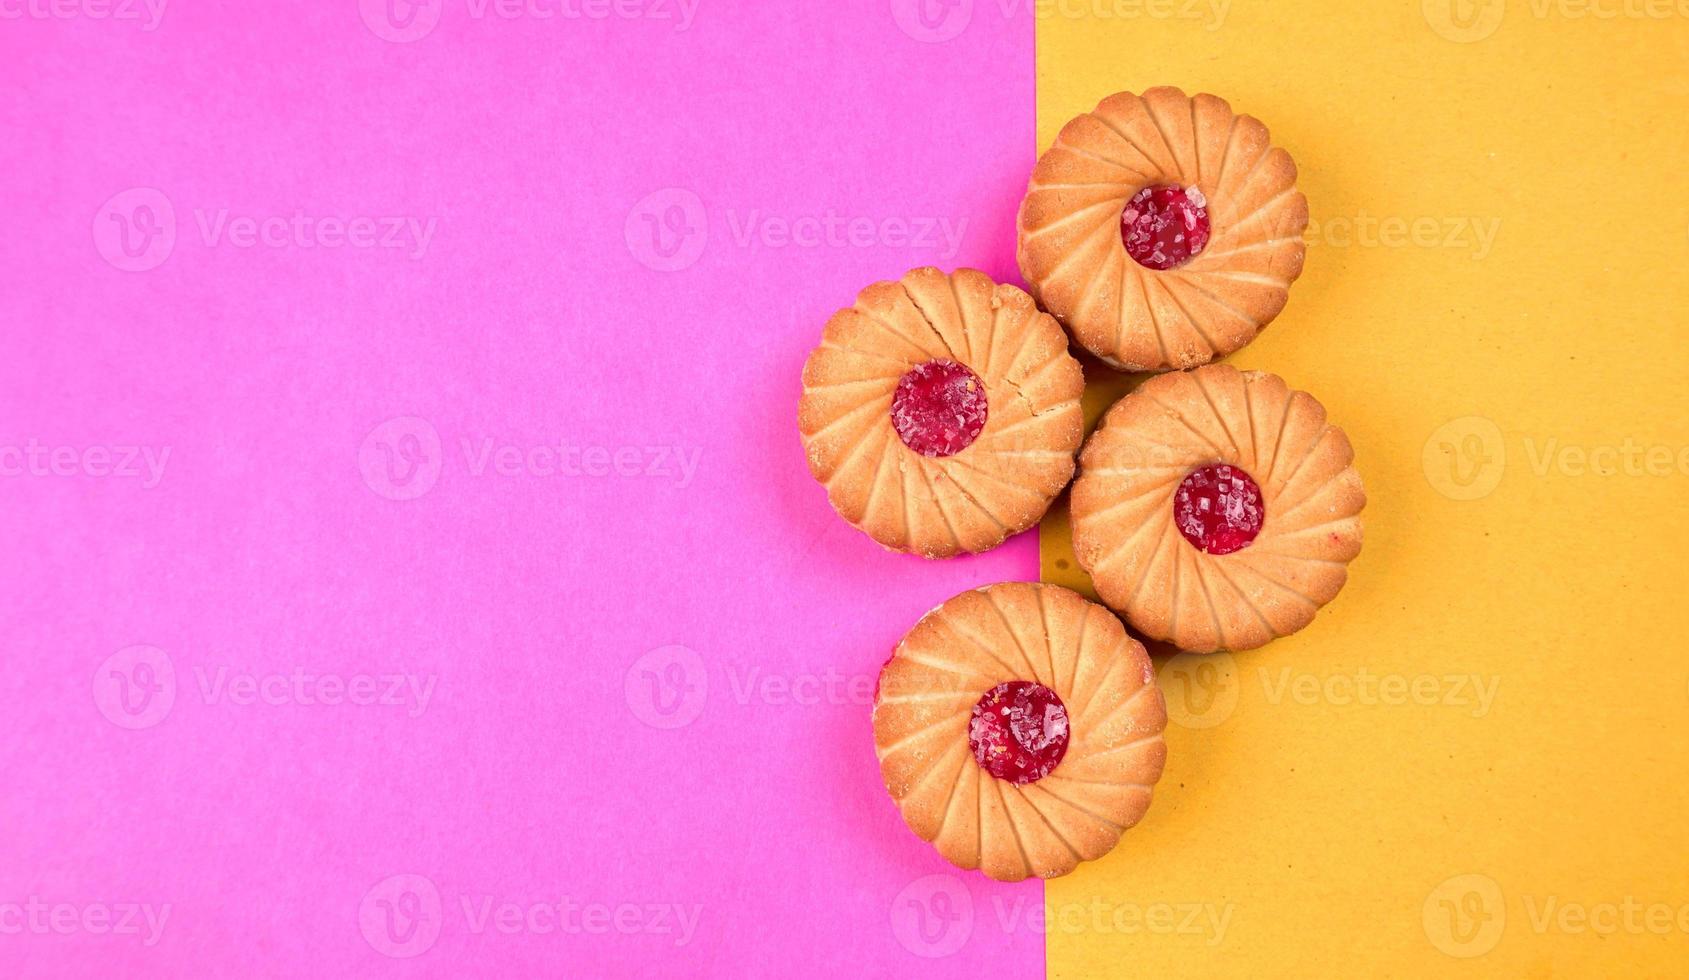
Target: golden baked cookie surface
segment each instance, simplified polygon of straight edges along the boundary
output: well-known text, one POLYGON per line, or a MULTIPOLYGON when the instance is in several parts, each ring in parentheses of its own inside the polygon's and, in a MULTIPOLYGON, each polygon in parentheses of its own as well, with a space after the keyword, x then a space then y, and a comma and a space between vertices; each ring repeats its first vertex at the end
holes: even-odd
POLYGON ((1141 633, 1191 652, 1251 649, 1306 627, 1347 581, 1347 564, 1360 552, 1363 536, 1360 517, 1366 498, 1347 435, 1327 421, 1325 408, 1309 393, 1293 390, 1278 376, 1212 365, 1152 378, 1113 406, 1085 446, 1071 498, 1075 556, 1091 576, 1100 597, 1141 633), (1194 474, 1222 466, 1239 485, 1250 485, 1260 512, 1248 529, 1222 553, 1211 553, 1185 532, 1198 521, 1180 522, 1194 474))
MULTIPOLYGON (((1165 706, 1148 655, 1109 611, 1064 588, 1034 583, 1006 583, 959 594, 922 618, 904 638, 881 673, 873 716, 875 746, 886 786, 910 828, 959 868, 978 869, 999 880, 1058 876, 1107 853, 1144 815, 1165 762, 1165 706), (1063 741, 1059 760, 1022 781, 992 775, 990 754, 975 747, 982 742, 980 707, 994 708, 988 694, 1011 685, 1044 689, 1038 722, 1063 741)), ((1031 738, 1017 726, 1014 737, 1030 744, 1031 738)))
POLYGON ((1079 404, 1084 378, 1060 327, 1016 287, 997 284, 982 273, 964 268, 953 275, 922 267, 893 282, 876 283, 861 291, 854 305, 833 315, 804 367, 799 426, 809 468, 840 515, 888 549, 938 558, 987 550, 1036 524, 1072 475, 1084 425, 1079 404), (929 382, 969 396, 978 381, 978 411, 922 441, 920 413, 908 410, 903 396, 929 382))
POLYGON ((1032 294, 1092 353, 1123 371, 1157 371, 1195 367, 1243 347, 1280 313, 1303 266, 1308 205, 1296 188, 1297 169, 1286 150, 1272 146, 1267 128, 1252 116, 1238 115, 1219 97, 1162 87, 1137 95, 1123 92, 1103 100, 1096 109, 1069 122, 1036 165, 1017 220, 1017 257, 1032 294), (1190 188, 1207 213, 1206 245, 1185 263, 1166 269, 1149 268, 1133 258, 1123 237, 1122 215, 1142 191, 1160 187, 1190 188))

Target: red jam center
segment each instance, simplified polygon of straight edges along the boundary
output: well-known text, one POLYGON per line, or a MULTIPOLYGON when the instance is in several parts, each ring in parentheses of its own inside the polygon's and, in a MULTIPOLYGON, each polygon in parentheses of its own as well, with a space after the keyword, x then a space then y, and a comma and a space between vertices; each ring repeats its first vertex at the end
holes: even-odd
POLYGON ((969 727, 969 744, 980 766, 995 777, 1019 785, 1034 782, 1052 772, 1064 756, 1069 740, 1068 715, 1064 705, 1055 692, 1037 683, 1022 681, 1012 681, 998 685, 982 697, 973 709, 969 727))
POLYGON ((1258 484, 1242 469, 1224 464, 1210 464, 1191 472, 1179 486, 1174 499, 1174 518, 1179 530, 1192 545, 1208 554, 1223 555, 1239 551, 1253 542, 1262 528, 1265 514, 1263 498, 1258 484))
POLYGON ((950 359, 928 361, 906 372, 898 382, 891 408, 892 422, 900 438, 912 450, 926 457, 946 457, 958 453, 974 442, 983 430, 987 416, 987 399, 982 381, 967 367, 950 359))
POLYGON ((1211 236, 1206 197, 1198 189, 1165 185, 1145 188, 1133 196, 1122 212, 1122 235, 1128 254, 1141 265, 1154 270, 1168 270, 1185 264, 1205 249, 1211 236))

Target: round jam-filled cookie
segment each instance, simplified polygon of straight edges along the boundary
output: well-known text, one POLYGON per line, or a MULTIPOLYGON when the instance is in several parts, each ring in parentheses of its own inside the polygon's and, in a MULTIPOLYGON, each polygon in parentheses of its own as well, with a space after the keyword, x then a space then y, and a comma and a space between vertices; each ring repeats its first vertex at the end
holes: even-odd
POLYGON ((1087 349, 1112 366, 1128 371, 1160 371, 1198 366, 1242 348, 1280 313, 1303 266, 1308 204, 1296 187, 1297 170, 1288 152, 1271 145, 1267 128, 1254 117, 1234 114, 1225 100, 1203 93, 1190 98, 1174 87, 1106 97, 1094 111, 1071 120, 1036 165, 1019 212, 1017 254, 1032 295, 1087 349))
POLYGON ((1278 376, 1212 364, 1192 371, 1155 376, 1113 405, 1085 447, 1071 497, 1074 551, 1103 600, 1143 634, 1193 652, 1251 649, 1304 628, 1346 583, 1347 565, 1361 550, 1363 533, 1360 517, 1366 498, 1347 436, 1327 421, 1325 409, 1311 394, 1292 390, 1278 376))
POLYGON ((950 275, 923 267, 894 282, 873 283, 860 293, 854 306, 833 314, 803 369, 799 425, 809 467, 840 515, 885 547, 934 559, 987 550, 1037 523, 1072 476, 1083 429, 1080 401, 1084 379, 1061 328, 1022 291, 967 268, 950 275))
POLYGON ((1062 587, 1032 583, 1007 583, 962 593, 925 615, 902 640, 880 674, 873 716, 875 746, 884 782, 910 828, 954 864, 1005 881, 1062 875, 1109 852, 1146 811, 1165 762, 1165 705, 1147 652, 1107 610, 1062 587))

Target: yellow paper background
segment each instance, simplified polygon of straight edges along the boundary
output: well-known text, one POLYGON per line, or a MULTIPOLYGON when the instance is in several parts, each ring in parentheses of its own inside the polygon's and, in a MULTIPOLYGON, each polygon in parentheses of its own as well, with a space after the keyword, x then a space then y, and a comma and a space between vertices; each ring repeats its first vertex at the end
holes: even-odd
MULTIPOLYGON (((1344 592, 1305 633, 1235 657, 1158 659, 1170 708, 1169 765, 1148 818, 1111 856, 1047 886, 1051 977, 1682 976, 1689 974, 1689 591, 1689 367, 1684 320, 1689 311, 1689 7, 1644 0, 1451 2, 1396 2, 1235 0, 1221 15, 1206 1, 1072 0, 1040 6, 1037 26, 1040 145, 1107 93, 1165 84, 1215 93, 1264 120, 1297 161, 1314 220, 1305 272, 1283 316, 1231 363, 1276 372, 1317 395, 1351 436, 1368 490, 1367 541, 1344 592), (1609 475, 1579 467, 1577 449, 1594 455, 1609 475), (1486 710, 1472 677, 1494 690, 1486 710)), ((1044 579, 1089 589, 1071 560, 1064 514, 1042 528, 1044 579)), ((1101 376, 1091 390, 1092 418, 1125 387, 1101 376)))

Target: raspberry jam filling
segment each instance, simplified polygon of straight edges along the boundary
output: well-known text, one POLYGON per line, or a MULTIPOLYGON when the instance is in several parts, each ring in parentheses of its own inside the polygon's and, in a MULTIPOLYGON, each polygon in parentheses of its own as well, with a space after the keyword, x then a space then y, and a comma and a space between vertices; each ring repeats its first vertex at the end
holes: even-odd
POLYGON ((1019 785, 1034 782, 1052 772, 1064 756, 1069 740, 1068 714, 1060 698, 1048 688, 1034 682, 1013 681, 1000 684, 984 695, 973 708, 969 729, 969 744, 979 764, 994 777, 1019 785))
POLYGON ((912 450, 926 457, 946 457, 958 453, 974 442, 984 428, 987 416, 987 400, 984 386, 976 374, 966 366, 947 358, 921 364, 904 374, 897 384, 891 408, 892 422, 900 438, 912 450))
POLYGON ((1122 212, 1122 235, 1127 252, 1140 265, 1155 270, 1169 270, 1185 264, 1204 250, 1210 238, 1210 225, 1205 197, 1198 188, 1165 185, 1144 188, 1132 197, 1122 212))
POLYGON ((1239 551, 1252 543, 1263 527, 1265 514, 1264 503, 1258 483, 1242 469, 1224 464, 1210 464, 1194 470, 1181 483, 1174 497, 1174 519, 1179 530, 1192 545, 1208 554, 1223 555, 1239 551))

